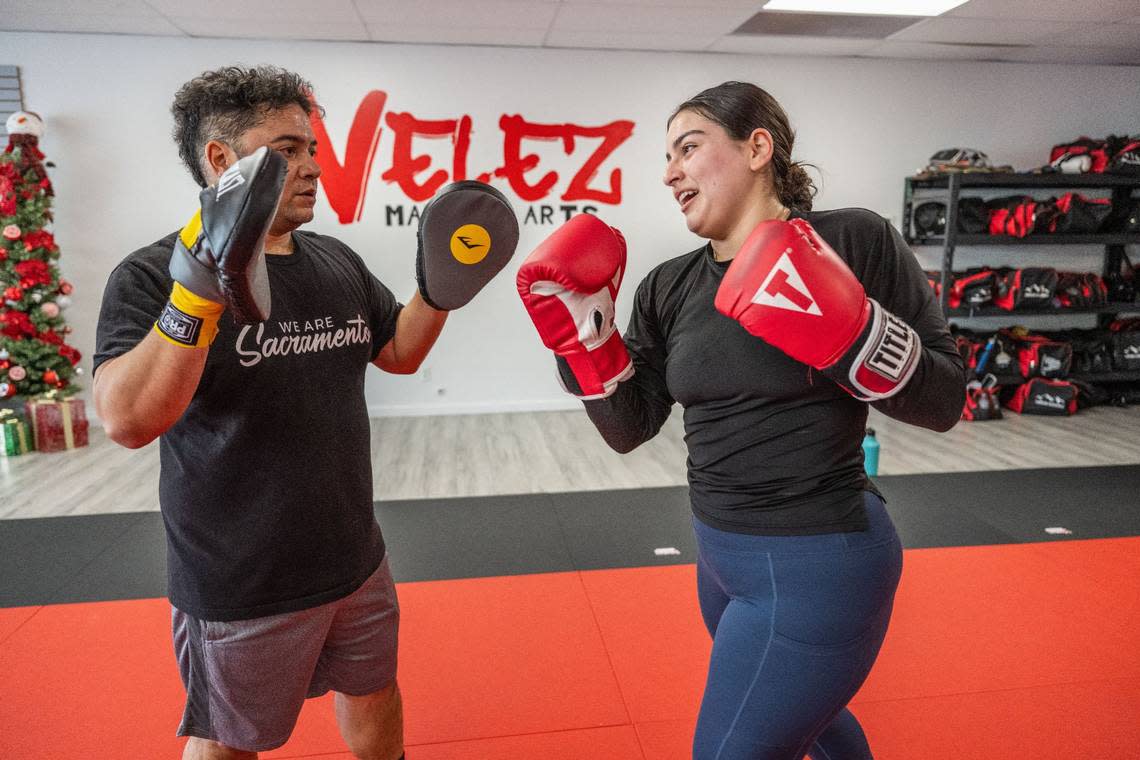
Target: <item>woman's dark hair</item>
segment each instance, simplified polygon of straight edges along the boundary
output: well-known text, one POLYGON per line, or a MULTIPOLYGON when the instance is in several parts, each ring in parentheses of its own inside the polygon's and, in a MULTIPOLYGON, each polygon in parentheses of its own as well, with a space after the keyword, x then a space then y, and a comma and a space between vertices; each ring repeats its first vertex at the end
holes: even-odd
POLYGON ((211 140, 217 140, 235 147, 242 134, 262 121, 267 111, 280 109, 293 104, 299 105, 309 115, 316 106, 312 103, 312 85, 296 74, 274 66, 260 66, 249 68, 229 66, 201 74, 183 85, 176 94, 171 109, 175 122, 173 137, 178 146, 180 156, 196 182, 203 187, 207 184, 204 173, 204 146, 211 140))
POLYGON ((756 128, 764 128, 771 134, 773 142, 772 172, 776 193, 781 203, 789 208, 810 212, 816 187, 803 167, 811 165, 793 161, 791 157, 795 134, 782 107, 768 92, 753 84, 735 81, 729 81, 703 91, 678 106, 669 118, 667 125, 683 111, 693 111, 722 126, 734 140, 746 140, 756 128))

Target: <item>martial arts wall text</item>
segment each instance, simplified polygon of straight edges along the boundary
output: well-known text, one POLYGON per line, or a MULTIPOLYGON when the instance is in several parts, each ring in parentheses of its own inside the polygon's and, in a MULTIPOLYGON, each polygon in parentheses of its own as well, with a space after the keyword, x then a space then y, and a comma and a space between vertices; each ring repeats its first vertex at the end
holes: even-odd
POLYGON ((501 141, 501 159, 495 168, 472 168, 469 164, 473 133, 490 134, 477 129, 472 117, 466 114, 446 119, 421 119, 408 112, 385 111, 388 94, 375 89, 365 95, 356 112, 343 149, 334 146, 320 114, 314 109, 311 120, 317 144, 317 160, 322 170, 320 184, 341 225, 360 221, 364 213, 364 202, 375 170, 382 181, 396 187, 406 201, 384 206, 384 224, 388 227, 417 225, 422 205, 447 183, 467 179, 489 182, 494 178, 507 180, 505 189, 530 206, 520 215, 523 225, 556 225, 578 213, 597 213, 598 204, 619 205, 622 198, 622 169, 616 166, 601 178, 598 171, 633 134, 634 121, 616 120, 596 126, 531 121, 520 115, 502 114, 498 120, 496 139, 501 141), (556 165, 544 166, 542 157, 534 151, 544 143, 560 143, 562 160, 556 165), (392 150, 383 170, 374 169, 383 128, 390 130, 392 150), (423 150, 424 140, 449 141, 446 159, 423 150))

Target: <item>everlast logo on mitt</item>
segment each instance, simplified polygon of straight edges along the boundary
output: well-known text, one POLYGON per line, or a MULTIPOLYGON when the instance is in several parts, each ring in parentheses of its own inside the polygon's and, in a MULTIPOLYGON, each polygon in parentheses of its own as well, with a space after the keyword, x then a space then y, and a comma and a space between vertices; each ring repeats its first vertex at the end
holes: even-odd
POLYGON ((220 177, 217 184, 216 198, 220 198, 228 192, 240 186, 245 183, 245 179, 236 163, 224 172, 220 177))

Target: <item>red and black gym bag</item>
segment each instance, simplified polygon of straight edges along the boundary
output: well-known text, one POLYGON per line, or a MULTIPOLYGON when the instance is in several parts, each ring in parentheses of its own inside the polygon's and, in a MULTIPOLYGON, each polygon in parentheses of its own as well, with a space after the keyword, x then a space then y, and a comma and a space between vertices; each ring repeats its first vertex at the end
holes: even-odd
MULTIPOLYGON (((1133 371, 1140 370, 1140 325, 1129 328, 1121 329, 1114 329, 1109 340, 1111 351, 1113 369, 1120 371, 1133 371)), ((1130 321, 1117 323, 1127 325, 1130 321)))
POLYGON ((1112 213, 1112 204, 1109 198, 1089 198, 1079 193, 1068 192, 1056 199, 1057 214, 1050 220, 1048 232, 1075 234, 1099 232, 1112 213))
POLYGON ((1131 137, 1124 139, 1109 161, 1105 170, 1109 173, 1130 176, 1140 176, 1140 137, 1131 137))
POLYGON ((1009 196, 989 200, 986 204, 989 211, 989 235, 1008 235, 1016 237, 1023 237, 1034 231, 1037 203, 1031 196, 1009 196))
POLYGON ((1058 272, 1058 279, 1055 299, 1062 308, 1085 308, 1101 306, 1106 304, 1108 299, 1108 290, 1102 278, 1097 274, 1090 272, 1058 272))
POLYGON ((1040 377, 1051 378, 1059 378, 1067 376, 1072 366, 1072 347, 1071 343, 1054 340, 1038 335, 1027 335, 1019 339, 1017 354, 1021 376, 1028 378, 1040 377))
POLYGON ((964 305, 972 308, 987 305, 993 301, 997 280, 994 270, 988 268, 974 269, 955 275, 948 299, 948 305, 952 308, 958 308, 964 305))
POLYGON ((1004 268, 997 271, 997 288, 994 298, 994 305, 1007 310, 1044 308, 1052 305, 1058 283, 1058 275, 1056 269, 1045 267, 1031 267, 1019 269, 1004 268))
POLYGON ((1049 160, 1052 167, 1064 171, 1063 166, 1066 162, 1076 160, 1080 157, 1085 156, 1089 157, 1089 167, 1083 171, 1095 173, 1104 173, 1110 158, 1106 140, 1093 139, 1086 136, 1082 136, 1070 143, 1056 145, 1052 147, 1049 160))
MULTIPOLYGON (((996 386, 991 382, 972 381, 967 385, 965 402, 961 419, 967 421, 981 421, 1001 419, 1002 414, 996 386)), ((989 379, 993 379, 992 374, 989 379)))
POLYGON ((1076 414, 1078 389, 1069 381, 1034 378, 1016 388, 1006 406, 1017 413, 1062 416, 1076 414))

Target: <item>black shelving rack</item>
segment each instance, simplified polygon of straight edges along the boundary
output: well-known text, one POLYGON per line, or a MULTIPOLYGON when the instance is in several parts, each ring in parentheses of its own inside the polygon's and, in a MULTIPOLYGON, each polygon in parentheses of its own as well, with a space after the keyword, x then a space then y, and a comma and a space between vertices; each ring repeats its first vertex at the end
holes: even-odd
MULTIPOLYGON (((949 307, 949 297, 953 281, 955 252, 958 247, 983 246, 1095 245, 1104 247, 1102 275, 1119 271, 1124 260, 1126 245, 1140 245, 1140 234, 1105 233, 1085 234, 1030 234, 1024 237, 981 234, 963 234, 958 231, 959 200, 964 189, 981 191, 1003 189, 1021 191, 1044 190, 1109 190, 1114 208, 1120 208, 1133 197, 1133 192, 1140 189, 1140 178, 1098 174, 1032 174, 979 172, 907 177, 904 186, 903 221, 904 237, 911 246, 936 246, 942 249, 940 272, 940 303, 946 317, 1001 317, 1096 314, 1101 325, 1106 324, 1114 315, 1125 312, 1140 312, 1140 303, 1109 303, 1099 307, 1010 311, 994 307, 949 307), (946 203, 946 225, 944 235, 930 237, 916 236, 913 231, 912 219, 916 190, 936 190, 940 193, 924 193, 924 199, 940 200, 946 203)), ((1090 376, 1084 379, 1103 381, 1140 381, 1140 371, 1134 372, 1113 372, 1110 376, 1090 376)))

